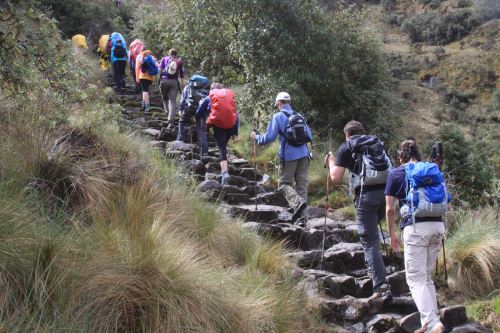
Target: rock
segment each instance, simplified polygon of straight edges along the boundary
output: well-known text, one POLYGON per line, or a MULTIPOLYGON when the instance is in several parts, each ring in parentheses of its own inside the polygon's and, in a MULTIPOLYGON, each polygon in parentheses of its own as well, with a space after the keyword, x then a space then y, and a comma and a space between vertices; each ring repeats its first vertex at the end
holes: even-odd
POLYGON ((387 331, 396 325, 397 325, 397 321, 401 316, 393 314, 377 314, 368 321, 366 325, 368 332, 378 333, 382 333, 387 331))
POLYGON ((330 251, 345 250, 349 252, 361 251, 363 250, 363 246, 359 243, 353 243, 341 242, 332 246, 328 249, 330 251))
POLYGON ((240 166, 246 164, 248 164, 248 161, 244 159, 236 158, 237 157, 232 158, 232 156, 228 158, 228 163, 236 166, 240 166))
POLYGON ((168 129, 167 127, 163 127, 160 132, 159 139, 161 140, 168 141, 172 141, 176 139, 176 134, 175 130, 168 129))
POLYGON ((229 207, 229 212, 231 216, 235 217, 240 216, 247 221, 262 222, 269 222, 278 219, 280 215, 280 211, 281 207, 272 206, 264 205, 258 205, 257 210, 254 205, 243 205, 241 206, 233 206, 229 207))
POLYGON ((370 277, 367 277, 363 278, 359 278, 355 279, 356 283, 356 297, 369 297, 372 295, 373 291, 373 283, 370 277))
POLYGON ((222 191, 226 193, 236 193, 240 194, 242 193, 241 188, 233 185, 225 185, 223 186, 222 187, 222 191))
POLYGON ((248 185, 249 183, 247 179, 239 176, 230 175, 228 179, 228 184, 230 185, 234 185, 240 187, 244 187, 248 185))
POLYGON ((350 295, 354 296, 356 293, 356 286, 355 279, 350 276, 342 274, 343 275, 330 275, 320 279, 326 293, 331 296, 335 298, 341 298, 346 295, 350 295))
POLYGON ((152 128, 148 128, 143 130, 142 129, 141 133, 145 134, 154 138, 157 139, 160 137, 160 130, 152 128))
POLYGON ((209 172, 205 173, 205 180, 216 180, 220 182, 220 176, 221 178, 220 174, 212 173, 207 173, 209 172))
POLYGON ((320 262, 321 258, 321 250, 313 250, 311 251, 303 251, 293 252, 286 255, 286 256, 296 260, 298 266, 304 268, 309 268, 314 266, 320 262))
POLYGON ((303 270, 303 274, 307 276, 312 276, 316 279, 314 280, 328 276, 335 276, 335 274, 327 271, 314 269, 305 269, 307 270, 303 270))
POLYGON ((163 122, 160 120, 149 120, 146 122, 148 127, 158 129, 160 129, 163 122))
POLYGON ((360 299, 349 296, 345 296, 346 302, 348 306, 344 314, 344 319, 350 321, 359 321, 365 316, 369 314, 371 306, 366 298, 360 299))
POLYGON ((166 150, 165 152, 165 156, 170 159, 182 160, 184 159, 184 155, 185 153, 181 151, 172 151, 166 150))
POLYGON ((419 312, 414 312, 404 317, 399 321, 399 325, 404 331, 408 333, 412 333, 421 327, 420 316, 419 312))
POLYGON ((308 206, 306 212, 306 217, 309 219, 321 218, 322 216, 324 219, 325 213, 325 209, 320 207, 314 207, 308 206))
POLYGON ((357 269, 365 267, 365 263, 364 252, 362 251, 353 251, 355 252, 350 252, 352 257, 351 261, 349 262, 347 266, 351 269, 357 269))
POLYGON ((205 174, 205 165, 199 160, 185 160, 187 161, 183 161, 182 164, 186 169, 195 174, 204 176, 205 174))
POLYGON ((173 141, 167 143, 166 148, 169 151, 176 151, 189 152, 196 149, 194 144, 189 144, 179 141, 173 141))
POLYGON ((347 266, 352 257, 348 251, 342 250, 332 251, 328 250, 325 254, 325 269, 337 273, 341 273, 347 271, 347 266))
POLYGON ((388 312, 393 312, 403 314, 409 314, 414 312, 418 310, 417 309, 413 299, 409 296, 401 296, 397 297, 393 297, 393 301, 389 303, 384 305, 384 309, 388 312))
POLYGON ((451 332, 452 333, 492 333, 494 332, 490 329, 483 326, 479 323, 475 322, 471 323, 469 323, 459 326, 455 327, 451 332))
POLYGON ((360 322, 353 325, 351 325, 347 327, 349 332, 358 333, 365 333, 366 331, 365 325, 364 324, 360 322))
POLYGON ((261 185, 250 185, 242 188, 242 192, 250 196, 250 197, 254 197, 262 193, 266 193, 266 189, 261 185))
POLYGON ((165 147, 165 142, 163 141, 153 140, 149 142, 151 146, 157 149, 164 149, 165 147))
POLYGON ((225 193, 224 196, 224 201, 225 201, 229 204, 236 205, 241 204, 245 204, 249 203, 250 199, 248 195, 240 193, 225 193))
POLYGON ((338 228, 331 231, 331 233, 336 235, 342 240, 345 242, 356 243, 354 242, 359 242, 359 236, 357 230, 342 229, 338 228))
POLYGON ((303 291, 310 302, 319 306, 321 302, 321 297, 318 291, 317 285, 314 279, 310 277, 309 277, 297 283, 297 289, 303 291))
MULTIPOLYGON (((298 245, 301 249, 306 250, 321 249, 323 244, 323 235, 324 231, 322 231, 315 229, 309 229, 304 232, 302 236, 302 239, 299 240, 299 244, 298 245)), ((325 248, 328 248, 330 244, 328 243, 328 239, 325 239, 325 248)))
POLYGON ((323 318, 330 322, 338 322, 343 320, 345 312, 348 306, 345 299, 340 299, 334 300, 326 298, 320 299, 319 308, 321 314, 323 318))
MULTIPOLYGON (((323 230, 324 228, 325 222, 325 218, 323 217, 319 217, 317 218, 313 218, 308 220, 307 222, 307 226, 309 227, 318 229, 323 230)), ((326 224, 327 230, 330 229, 338 228, 339 224, 333 220, 329 218, 326 219, 326 224)))
POLYGON ((288 207, 288 203, 282 192, 283 191, 278 190, 276 191, 265 193, 259 194, 252 200, 256 200, 259 204, 264 204, 283 207, 288 207))
POLYGON ((405 293, 409 293, 409 288, 406 282, 405 274, 404 270, 392 274, 386 277, 390 286, 391 291, 394 296, 399 296, 405 293))
POLYGON ((253 181, 259 181, 263 178, 262 177, 258 172, 256 172, 255 168, 239 168, 240 171, 238 175, 253 181))
POLYGON ((203 192, 210 192, 214 190, 216 190, 220 191, 222 187, 221 186, 219 182, 215 180, 207 180, 205 181, 204 181, 197 186, 198 191, 203 192))
POLYGON ((262 225, 263 224, 261 224, 257 222, 248 222, 244 224, 243 223, 243 228, 247 230, 250 230, 254 232, 258 232, 258 231, 262 225))
POLYGON ((450 306, 445 308, 440 309, 440 317, 441 321, 446 327, 451 328, 463 324, 467 322, 467 317, 466 310, 465 306, 461 305, 454 306, 450 306))

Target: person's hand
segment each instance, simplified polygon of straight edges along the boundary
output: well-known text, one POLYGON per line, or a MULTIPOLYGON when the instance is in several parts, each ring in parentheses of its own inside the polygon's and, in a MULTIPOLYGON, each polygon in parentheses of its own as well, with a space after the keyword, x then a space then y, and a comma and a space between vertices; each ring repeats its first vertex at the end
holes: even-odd
POLYGON ((398 238, 396 234, 392 234, 390 237, 390 245, 393 252, 399 252, 401 247, 400 239, 398 238))
POLYGON ((256 132, 254 131, 253 130, 250 134, 251 139, 254 141, 255 141, 256 137, 256 132))

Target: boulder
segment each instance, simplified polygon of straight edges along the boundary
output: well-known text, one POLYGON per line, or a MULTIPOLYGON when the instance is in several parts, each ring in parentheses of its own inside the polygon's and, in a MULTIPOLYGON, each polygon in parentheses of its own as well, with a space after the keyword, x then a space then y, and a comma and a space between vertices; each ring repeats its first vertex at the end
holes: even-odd
POLYGON ((266 193, 266 188, 261 185, 250 185, 242 188, 242 192, 250 196, 250 197, 254 197, 262 193, 266 193))
POLYGON ((452 333, 492 333, 494 332, 490 329, 483 326, 479 323, 475 322, 471 323, 469 323, 455 327, 451 332, 452 333))
POLYGON ((421 327, 420 316, 419 312, 415 312, 410 314, 409 314, 404 317, 399 321, 399 325, 404 331, 408 333, 412 333, 421 327))
POLYGON ((173 141, 167 143, 166 148, 168 151, 176 151, 189 152, 193 150, 194 151, 195 150, 195 146, 194 144, 190 144, 179 141, 173 141))
POLYGON ((192 173, 204 176, 205 174, 205 165, 199 160, 187 160, 182 162, 182 166, 183 166, 192 173))
POLYGON ((450 328, 458 326, 467 322, 467 317, 466 310, 465 306, 461 305, 454 305, 456 306, 451 306, 440 309, 440 317, 441 321, 446 327, 450 328))
POLYGON ((401 296, 397 297, 393 297, 393 300, 387 304, 384 304, 384 309, 388 312, 392 312, 402 314, 404 315, 412 313, 416 311, 417 311, 417 309, 414 300, 409 296, 401 296))
POLYGON ((390 286, 391 291, 394 296, 399 296, 405 293, 409 293, 409 288, 406 282, 405 273, 404 269, 403 271, 396 272, 386 277, 390 286))
POLYGON ((240 168, 239 176, 241 176, 248 179, 249 180, 255 181, 259 181, 263 178, 262 177, 255 169, 256 168, 240 168))
POLYGON ((366 325, 368 332, 372 333, 382 333, 386 332, 392 328, 397 325, 398 320, 401 316, 394 314, 378 314, 369 319, 366 325))
POLYGON ((271 205, 275 206, 288 207, 288 203, 282 192, 283 191, 278 190, 276 191, 258 194, 253 200, 255 200, 260 204, 264 204, 271 205))
POLYGON ((314 266, 320 262, 321 258, 321 250, 313 250, 311 251, 303 251, 293 252, 286 255, 286 256, 296 260, 298 266, 304 268, 310 268, 314 266))
POLYGON ((201 192, 210 192, 214 190, 216 190, 220 191, 222 187, 221 186, 219 182, 215 180, 208 180, 201 182, 197 187, 197 189, 201 192))
POLYGON ((233 185, 225 185, 223 186, 222 187, 222 191, 226 193, 236 193, 241 194, 243 193, 240 187, 233 185))
POLYGON ((238 176, 232 175, 230 175, 228 179, 228 184, 230 185, 234 185, 240 187, 244 187, 248 185, 249 185, 249 181, 246 178, 238 176))
POLYGON ((335 298, 341 298, 346 295, 350 295, 354 296, 356 293, 356 285, 355 280, 353 277, 343 274, 337 275, 329 275, 324 277, 319 280, 327 294, 335 298))
POLYGON ((145 134, 155 139, 159 139, 160 135, 160 130, 152 128, 148 128, 143 130, 142 129, 141 133, 145 134))
POLYGON ((322 317, 330 322, 338 322, 343 320, 345 312, 348 307, 347 303, 345 298, 339 299, 321 298, 319 304, 319 309, 322 317))
MULTIPOLYGON (((320 217, 316 218, 312 218, 307 221, 307 226, 311 228, 314 228, 322 230, 325 228, 325 218, 323 217, 320 217)), ((333 220, 327 217, 326 222, 326 229, 334 229, 339 227, 339 224, 333 220)))
POLYGON ((176 131, 171 129, 169 129, 166 127, 162 127, 160 132, 159 139, 161 140, 168 141, 172 141, 176 139, 176 131))
POLYGON ((349 296, 345 296, 347 307, 344 314, 344 320, 353 321, 360 321, 364 317, 371 313, 371 306, 368 299, 364 298, 360 299, 349 296))
POLYGON ((314 219, 323 217, 324 219, 325 213, 325 209, 320 207, 314 207, 308 206, 306 212, 306 217, 309 219, 314 219))
POLYGON ((242 205, 240 206, 230 206, 227 210, 230 215, 234 217, 240 216, 247 221, 260 222, 264 222, 266 223, 279 218, 280 217, 280 213, 283 209, 282 207, 263 205, 258 205, 256 210, 255 205, 242 205))
POLYGON ((236 205, 241 204, 245 204, 249 203, 250 199, 248 195, 241 193, 225 193, 224 196, 224 201, 225 201, 229 204, 236 205))
POLYGON ((355 279, 356 283, 356 297, 369 297, 372 295, 373 291, 373 285, 372 281, 370 277, 365 277, 363 278, 357 278, 355 279))
POLYGON ((359 242, 360 240, 357 230, 353 230, 336 228, 331 231, 332 234, 336 235, 343 241, 352 243, 359 242))
POLYGON ((334 276, 337 274, 326 271, 315 269, 307 269, 303 270, 303 275, 308 276, 312 276, 316 279, 315 280, 328 276, 334 276))
POLYGON ((345 250, 349 252, 361 251, 363 250, 363 246, 359 243, 353 243, 341 242, 332 246, 328 249, 330 251, 345 250))
POLYGON ((337 273, 341 273, 347 270, 348 263, 352 257, 348 251, 344 250, 330 251, 325 252, 325 269, 337 273))

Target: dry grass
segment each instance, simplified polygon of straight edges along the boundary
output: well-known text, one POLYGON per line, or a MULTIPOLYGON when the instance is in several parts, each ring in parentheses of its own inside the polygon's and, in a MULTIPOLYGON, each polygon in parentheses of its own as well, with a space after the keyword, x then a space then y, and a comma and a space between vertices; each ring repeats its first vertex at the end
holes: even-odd
POLYGON ((462 216, 458 225, 452 235, 448 238, 446 243, 449 260, 450 274, 450 285, 454 288, 467 295, 474 297, 487 295, 500 287, 500 227, 498 223, 499 213, 496 208, 484 208, 480 211, 465 212, 462 216))

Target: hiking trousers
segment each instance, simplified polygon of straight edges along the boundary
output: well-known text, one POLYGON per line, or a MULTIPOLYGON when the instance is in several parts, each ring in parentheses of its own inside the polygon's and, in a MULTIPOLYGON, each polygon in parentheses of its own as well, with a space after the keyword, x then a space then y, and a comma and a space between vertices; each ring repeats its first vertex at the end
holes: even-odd
POLYGON ((306 156, 297 160, 287 161, 281 165, 278 182, 278 186, 283 192, 286 199, 291 207, 296 207, 301 200, 307 202, 308 176, 309 162, 310 164, 309 158, 306 156))
POLYGON ((420 222, 405 227, 403 231, 404 257, 407 283, 420 315, 421 323, 422 327, 427 327, 428 332, 436 325, 440 323, 440 318, 437 303, 436 293, 432 275, 443 237, 445 233, 445 226, 443 222, 420 222))
POLYGON ((177 79, 161 79, 160 84, 160 88, 162 96, 162 100, 165 112, 168 114, 168 121, 172 122, 174 120, 177 108, 176 99, 179 92, 179 84, 177 79))
POLYGON ((114 62, 113 62, 112 66, 113 70, 113 75, 116 87, 116 89, 120 89, 125 87, 125 80, 124 78, 125 76, 126 60, 118 60, 114 62))
POLYGON ((383 284, 387 284, 386 273, 385 267, 380 249, 379 223, 385 216, 385 196, 383 188, 377 189, 367 189, 365 188, 361 194, 356 195, 355 201, 356 211, 356 223, 361 242, 363 246, 365 261, 367 268, 372 280, 373 286, 373 290, 377 291, 383 284))

